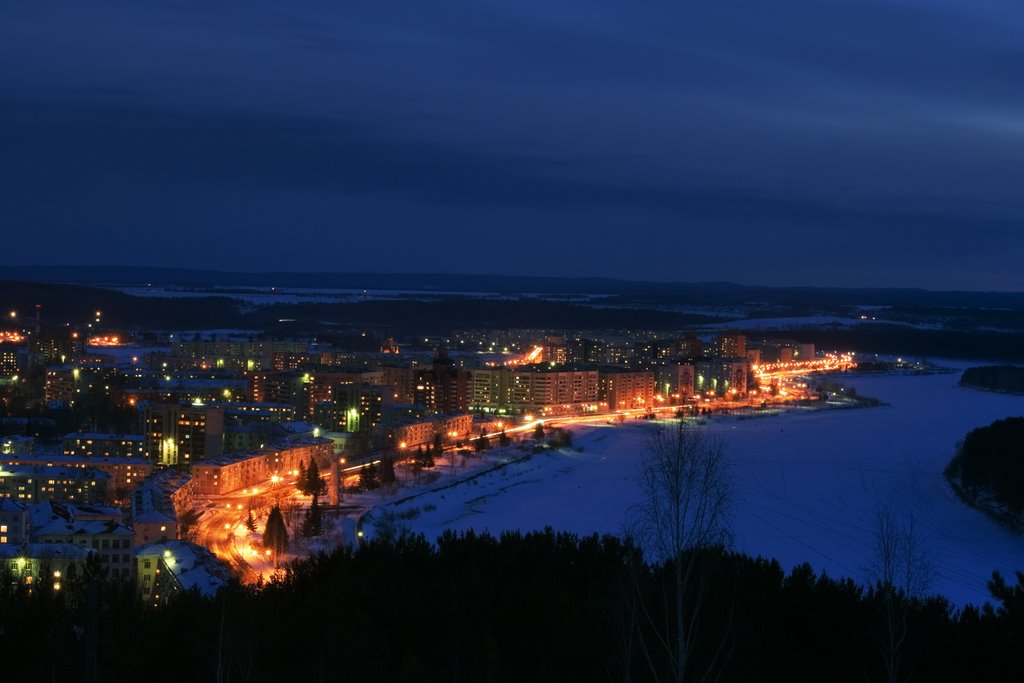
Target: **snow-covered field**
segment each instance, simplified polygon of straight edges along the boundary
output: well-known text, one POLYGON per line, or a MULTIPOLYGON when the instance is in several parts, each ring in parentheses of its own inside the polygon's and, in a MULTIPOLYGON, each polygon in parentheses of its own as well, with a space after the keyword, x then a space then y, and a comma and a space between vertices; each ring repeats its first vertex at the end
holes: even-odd
MULTIPOLYGON (((922 376, 850 377, 860 394, 877 397, 890 404, 879 408, 801 413, 750 419, 716 418, 707 427, 724 438, 732 458, 739 498, 734 514, 735 549, 778 559, 786 569, 805 561, 832 575, 863 579, 872 551, 873 516, 883 501, 905 520, 913 513, 917 530, 937 564, 933 589, 959 604, 987 600, 986 582, 995 568, 1007 574, 1024 567, 1024 540, 961 503, 947 487, 941 474, 959 440, 971 429, 1010 415, 1024 415, 1024 398, 957 388, 958 374, 922 376)), ((447 528, 499 531, 540 529, 549 526, 582 534, 622 532, 628 507, 638 499, 634 480, 639 453, 651 424, 635 420, 620 426, 575 427, 574 449, 545 452, 447 488, 422 495, 390 508, 416 517, 403 523, 433 538, 447 528)), ((512 448, 504 452, 518 457, 523 453, 512 448)))

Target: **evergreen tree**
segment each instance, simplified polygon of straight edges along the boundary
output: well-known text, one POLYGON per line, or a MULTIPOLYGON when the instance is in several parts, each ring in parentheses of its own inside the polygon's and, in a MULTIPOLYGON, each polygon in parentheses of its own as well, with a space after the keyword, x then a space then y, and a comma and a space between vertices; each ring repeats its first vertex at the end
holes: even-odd
POLYGON ((379 470, 380 474, 380 483, 386 486, 390 486, 396 482, 396 477, 394 467, 394 460, 392 455, 386 453, 382 456, 379 470))
POLYGON ((369 464, 360 469, 359 482, 360 487, 364 490, 374 490, 380 487, 381 479, 378 469, 374 463, 369 464))
POLYGON ((421 469, 429 469, 434 467, 434 458, 430 447, 428 446, 425 450, 421 447, 417 453, 415 463, 415 465, 421 469))
POLYGON ((302 534, 305 538, 311 538, 315 536, 319 536, 323 531, 323 514, 322 509, 319 504, 318 496, 314 494, 310 508, 306 511, 301 530, 302 534))
POLYGON ((481 429, 481 432, 477 439, 476 438, 473 442, 474 451, 479 452, 484 450, 488 447, 489 443, 488 438, 481 429))
POLYGON ((307 495, 316 496, 320 496, 325 495, 327 490, 326 483, 320 475, 319 468, 315 461, 311 459, 310 465, 306 468, 305 483, 304 487, 299 490, 307 495))
POLYGON ((308 487, 309 479, 307 469, 304 462, 300 460, 296 485, 297 490, 305 495, 310 495, 308 487))
POLYGON ((538 441, 543 439, 545 435, 545 431, 541 422, 538 422, 534 430, 534 439, 538 441))
POLYGON ((511 442, 511 438, 507 434, 504 429, 499 433, 498 440, 499 438, 499 444, 503 447, 508 446, 511 442))
POLYGON ((247 518, 245 522, 245 526, 249 532, 255 532, 257 527, 256 522, 251 509, 248 512, 247 518))
POLYGON ((274 505, 268 516, 264 530, 263 544, 267 548, 271 550, 274 555, 275 563, 275 567, 278 566, 280 554, 286 551, 288 547, 289 539, 287 530, 281 510, 278 505, 274 505))

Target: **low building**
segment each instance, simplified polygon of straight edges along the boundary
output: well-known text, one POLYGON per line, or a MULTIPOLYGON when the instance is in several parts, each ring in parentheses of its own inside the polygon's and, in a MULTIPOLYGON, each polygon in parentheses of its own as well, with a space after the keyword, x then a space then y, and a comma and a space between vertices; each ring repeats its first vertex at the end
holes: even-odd
POLYGON ((472 414, 436 415, 408 422, 383 424, 378 427, 378 440, 395 449, 413 449, 433 443, 437 434, 443 442, 448 443, 472 436, 473 422, 472 414))
POLYGON ((142 457, 144 454, 142 434, 129 434, 121 435, 98 433, 72 433, 63 436, 62 450, 64 455, 85 458, 99 457, 114 458, 121 458, 142 457))
POLYGON ((85 520, 52 515, 48 518, 32 516, 32 537, 35 542, 46 544, 59 544, 64 543, 95 551, 108 578, 120 580, 131 580, 134 575, 135 566, 131 551, 134 533, 131 529, 115 521, 85 520))
POLYGON ((18 545, 0 545, 0 565, 9 571, 18 583, 30 586, 38 585, 45 580, 51 581, 51 587, 55 590, 61 590, 68 577, 83 570, 86 560, 93 551, 91 549, 68 543, 25 543, 18 545))
POLYGON ((221 494, 245 488, 270 484, 273 477, 278 476, 283 477, 314 460, 322 470, 331 467, 333 448, 331 440, 319 437, 290 440, 276 447, 272 445, 257 452, 221 456, 193 464, 192 473, 195 484, 195 493, 207 495, 221 494))
POLYGON ((147 544, 134 551, 137 577, 137 586, 144 601, 153 607, 164 604, 175 595, 184 591, 196 590, 200 595, 212 597, 231 580, 229 568, 206 548, 195 544, 177 540, 147 544))
POLYGON ((51 456, 35 455, 31 456, 8 457, 1 461, 8 466, 38 466, 54 468, 84 469, 93 469, 108 475, 107 492, 109 500, 95 500, 91 502, 114 502, 125 499, 130 491, 152 473, 153 465, 145 459, 137 457, 94 457, 59 455, 51 456))
POLYGON ((192 478, 191 474, 175 470, 167 470, 147 480, 133 491, 131 501, 131 524, 135 533, 134 546, 140 546, 151 542, 178 539, 180 536, 179 517, 192 507, 192 478))
POLYGON ((81 503, 103 503, 107 498, 110 475, 92 468, 32 466, 15 466, 1 465, 0 470, 0 498, 8 498, 30 504, 45 500, 81 503))

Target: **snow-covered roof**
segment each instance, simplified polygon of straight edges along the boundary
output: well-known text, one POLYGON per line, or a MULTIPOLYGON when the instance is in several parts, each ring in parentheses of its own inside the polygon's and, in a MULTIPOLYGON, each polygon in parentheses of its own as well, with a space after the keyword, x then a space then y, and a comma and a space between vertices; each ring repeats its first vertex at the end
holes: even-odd
POLYGON ((183 590, 197 589, 204 596, 212 596, 230 580, 230 569, 206 548, 186 541, 170 540, 147 544, 134 549, 136 558, 149 557, 160 559, 177 580, 183 590))

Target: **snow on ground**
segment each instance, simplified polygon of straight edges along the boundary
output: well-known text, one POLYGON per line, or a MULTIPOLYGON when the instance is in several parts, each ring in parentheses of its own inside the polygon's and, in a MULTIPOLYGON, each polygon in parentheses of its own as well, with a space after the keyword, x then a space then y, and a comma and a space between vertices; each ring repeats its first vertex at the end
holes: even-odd
MULTIPOLYGON (((995 568, 1007 575, 1024 567, 1024 538, 1009 532, 980 513, 963 505, 946 486, 941 473, 966 431, 1007 416, 1024 414, 1024 398, 976 391, 956 386, 959 374, 917 376, 858 376, 849 379, 862 395, 878 397, 890 405, 878 408, 790 413, 775 417, 713 419, 707 427, 725 439, 735 467, 738 499, 734 515, 735 547, 743 552, 777 558, 786 569, 805 561, 831 575, 864 579, 872 550, 872 521, 878 505, 884 501, 905 520, 913 513, 917 530, 934 557, 937 575, 932 588, 958 604, 988 600, 985 583, 995 568)), ((639 496, 634 480, 638 457, 651 423, 633 420, 621 426, 574 427, 574 448, 540 453, 531 458, 406 501, 391 508, 415 517, 404 524, 433 538, 445 529, 502 531, 553 528, 582 534, 622 532, 628 508, 639 496)), ((517 457, 526 454, 513 448, 503 452, 517 457)))

